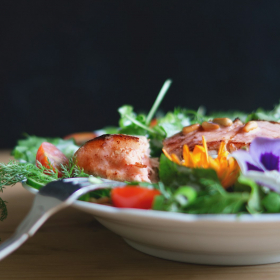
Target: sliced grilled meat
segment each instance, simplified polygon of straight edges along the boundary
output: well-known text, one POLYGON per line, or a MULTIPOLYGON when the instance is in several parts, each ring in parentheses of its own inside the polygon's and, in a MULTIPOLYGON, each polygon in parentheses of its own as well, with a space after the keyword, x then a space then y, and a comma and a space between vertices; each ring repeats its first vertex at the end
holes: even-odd
POLYGON ((215 127, 212 122, 206 123, 200 126, 196 126, 197 129, 193 130, 187 128, 176 134, 164 140, 163 145, 164 149, 170 154, 176 154, 182 160, 182 153, 183 145, 188 145, 189 149, 192 151, 196 145, 202 145, 202 136, 204 135, 206 139, 208 148, 210 154, 216 154, 222 141, 226 141, 226 146, 229 152, 232 152, 238 149, 249 147, 253 139, 257 137, 280 138, 280 123, 264 121, 252 121, 244 124, 237 118, 231 125, 225 126, 221 125, 222 121, 219 120, 219 124, 215 123, 215 127))

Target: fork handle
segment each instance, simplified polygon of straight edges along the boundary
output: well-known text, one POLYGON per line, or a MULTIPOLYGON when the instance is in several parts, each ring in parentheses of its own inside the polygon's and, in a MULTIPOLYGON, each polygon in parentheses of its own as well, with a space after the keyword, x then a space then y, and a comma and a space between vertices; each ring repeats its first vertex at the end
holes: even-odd
POLYGON ((86 193, 97 189, 118 186, 124 186, 124 183, 115 182, 111 183, 111 182, 93 185, 84 186, 81 184, 68 187, 65 191, 65 181, 63 187, 59 189, 53 189, 52 185, 55 184, 57 188, 62 183, 57 181, 49 184, 43 188, 48 187, 48 191, 42 191, 37 194, 34 200, 33 205, 31 209, 26 217, 18 227, 14 235, 10 238, 0 245, 0 261, 18 248, 42 226, 45 221, 51 216, 58 211, 70 205, 80 196, 86 193), (57 194, 59 194, 57 198, 57 194))
POLYGON ((7 240, 2 244, 0 246, 0 261, 10 254, 22 245, 29 237, 30 236, 26 233, 22 234, 15 233, 14 235, 7 240))
MULTIPOLYGON (((52 198, 47 199, 50 203, 47 205, 42 205, 34 203, 31 209, 25 218, 20 224, 17 228, 15 233, 8 239, 0 245, 0 261, 21 246, 27 239, 35 234, 35 233, 49 217, 59 209, 67 207, 67 205, 61 204, 58 199, 52 198)), ((42 200, 42 196, 38 194, 35 198, 34 202, 42 200)))

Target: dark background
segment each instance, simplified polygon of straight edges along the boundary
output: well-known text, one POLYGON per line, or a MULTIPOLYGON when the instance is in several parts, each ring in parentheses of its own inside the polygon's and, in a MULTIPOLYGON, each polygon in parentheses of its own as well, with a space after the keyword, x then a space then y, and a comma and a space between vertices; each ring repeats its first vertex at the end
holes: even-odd
POLYGON ((0 148, 13 147, 23 132, 40 136, 62 136, 74 132, 95 130, 107 125, 117 125, 118 117, 117 108, 124 104, 134 105, 135 110, 149 110, 165 79, 172 78, 173 84, 161 107, 166 111, 178 106, 196 109, 203 104, 209 110, 239 109, 249 112, 259 107, 270 109, 279 101, 280 83, 280 1, 211 1, 187 0, 177 1, 151 0, 77 1, 47 0, 25 1, 0 1, 1 36, 0 53, 0 113, 1 127, 0 148))

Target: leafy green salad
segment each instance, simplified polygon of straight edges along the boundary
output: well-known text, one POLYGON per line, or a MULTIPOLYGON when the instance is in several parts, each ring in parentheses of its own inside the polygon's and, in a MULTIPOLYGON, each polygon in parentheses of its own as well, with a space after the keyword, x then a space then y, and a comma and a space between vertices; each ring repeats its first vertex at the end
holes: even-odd
MULTIPOLYGON (((150 140, 151 156, 159 158, 159 183, 135 182, 126 182, 130 189, 136 187, 148 190, 156 190, 153 195, 149 195, 151 203, 144 209, 149 209, 194 214, 207 214, 280 213, 280 195, 276 185, 272 183, 272 188, 263 181, 260 177, 272 178, 270 172, 278 178, 279 172, 274 169, 262 170, 256 180, 251 176, 247 176, 243 169, 237 174, 236 179, 229 187, 225 188, 219 177, 218 169, 213 168, 191 167, 181 164, 168 155, 162 152, 162 143, 164 139, 173 135, 187 126, 209 120, 218 117, 226 117, 233 120, 237 117, 245 122, 252 120, 280 121, 280 105, 275 106, 274 110, 268 111, 259 109, 249 114, 244 112, 214 112, 207 115, 203 107, 193 110, 179 107, 170 112, 164 114, 158 111, 159 106, 172 81, 168 80, 164 85, 149 113, 145 114, 137 114, 131 105, 125 105, 119 108, 120 119, 118 127, 106 127, 98 132, 113 134, 144 135, 150 140)), ((26 179, 29 185, 38 189, 48 183, 55 180, 72 177, 85 177, 90 176, 75 164, 74 154, 79 147, 74 139, 48 138, 25 135, 25 139, 19 140, 12 152, 15 160, 5 163, 0 163, 0 192, 4 191, 5 186, 11 186, 26 179), (45 142, 50 143, 56 147, 65 155, 68 160, 66 164, 61 164, 60 168, 61 174, 54 168, 36 161, 36 156, 40 147, 45 142)), ((83 201, 97 201, 105 197, 113 206, 118 206, 118 200, 122 194, 115 192, 116 200, 110 189, 94 191, 82 197, 83 201)), ((0 221, 4 220, 7 216, 7 205, 0 196, 0 221)), ((215 161, 213 167, 221 162, 215 161)), ((269 178, 269 182, 274 180, 269 178)), ((138 195, 131 193, 128 195, 138 195)), ((144 205, 140 200, 140 205, 144 205)), ((204 150, 204 154, 208 152, 204 150)))

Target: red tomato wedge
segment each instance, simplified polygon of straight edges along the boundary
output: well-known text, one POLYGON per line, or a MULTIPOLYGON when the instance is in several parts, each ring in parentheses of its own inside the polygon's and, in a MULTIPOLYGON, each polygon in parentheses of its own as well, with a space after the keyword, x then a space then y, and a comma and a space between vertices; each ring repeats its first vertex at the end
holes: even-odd
POLYGON ((39 148, 36 155, 36 165, 38 166, 37 160, 38 161, 45 167, 49 169, 51 169, 55 171, 57 170, 58 172, 58 176, 61 177, 62 175, 61 168, 61 164, 68 164, 69 161, 67 157, 54 145, 48 142, 43 142, 39 148))
POLYGON ((119 187, 112 189, 111 194, 112 201, 114 206, 122 208, 130 208, 147 209, 151 209, 153 201, 156 195, 160 195, 160 192, 158 190, 143 188, 145 187, 133 186, 128 186, 124 187, 119 187))

